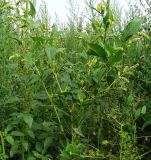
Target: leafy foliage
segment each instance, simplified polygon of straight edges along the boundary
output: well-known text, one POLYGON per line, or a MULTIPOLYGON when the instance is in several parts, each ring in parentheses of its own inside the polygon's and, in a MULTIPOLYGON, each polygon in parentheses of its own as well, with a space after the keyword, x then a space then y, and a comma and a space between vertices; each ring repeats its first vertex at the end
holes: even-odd
POLYGON ((83 27, 81 16, 77 23, 70 18, 69 26, 60 26, 56 24, 50 25, 49 22, 46 7, 42 8, 41 18, 36 18, 36 10, 33 1, 25 0, 16 2, 16 7, 9 2, 2 0, 0 3, 0 30, 1 34, 0 39, 1 48, 0 61, 0 123, 0 159, 4 160, 9 159, 33 160, 38 159, 46 160, 95 159, 116 159, 125 160, 150 159, 150 137, 151 119, 150 107, 151 101, 150 92, 151 72, 150 63, 151 59, 150 52, 150 30, 145 28, 148 26, 148 21, 144 21, 144 18, 140 17, 135 18, 129 22, 127 26, 123 26, 124 29, 117 31, 116 26, 124 24, 116 24, 116 18, 114 14, 109 0, 105 3, 99 3, 96 7, 91 4, 89 9, 92 15, 89 21, 86 22, 86 28, 83 27))

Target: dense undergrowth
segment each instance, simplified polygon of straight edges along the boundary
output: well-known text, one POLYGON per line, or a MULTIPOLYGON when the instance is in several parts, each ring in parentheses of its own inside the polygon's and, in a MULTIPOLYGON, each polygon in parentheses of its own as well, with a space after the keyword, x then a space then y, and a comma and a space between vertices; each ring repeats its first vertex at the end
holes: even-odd
POLYGON ((0 88, 0 159, 31 160, 41 159, 44 160, 89 160, 93 159, 114 160, 151 160, 151 68, 150 64, 151 60, 150 48, 151 42, 150 38, 151 34, 150 27, 149 16, 131 17, 127 25, 120 24, 114 15, 110 6, 110 1, 89 6, 92 17, 88 23, 83 24, 81 19, 76 23, 70 19, 69 26, 60 27, 55 24, 50 25, 46 14, 43 13, 42 18, 36 18, 36 10, 33 2, 28 0, 18 0, 15 4, 0 0, 0 88))

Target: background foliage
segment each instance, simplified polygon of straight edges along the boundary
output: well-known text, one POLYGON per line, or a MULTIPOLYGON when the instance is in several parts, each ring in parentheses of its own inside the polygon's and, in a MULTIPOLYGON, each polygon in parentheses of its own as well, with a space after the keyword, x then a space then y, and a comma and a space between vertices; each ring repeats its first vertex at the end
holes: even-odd
POLYGON ((41 8, 38 18, 35 7, 35 2, 28 0, 19 0, 14 3, 0 0, 0 73, 0 159, 4 160, 9 159, 34 160, 38 159, 47 160, 69 160, 73 159, 78 160, 96 159, 113 160, 147 160, 151 158, 151 152, 150 148, 151 138, 151 75, 151 69, 150 65, 151 59, 150 48, 151 44, 150 7, 151 2, 148 0, 133 4, 126 18, 122 20, 120 9, 116 6, 110 4, 110 0, 96 4, 93 0, 87 2, 87 14, 90 19, 85 21, 84 16, 76 14, 76 6, 69 2, 69 20, 67 25, 51 24, 45 3, 41 8), (145 16, 139 8, 139 3, 143 4, 145 9, 145 16))

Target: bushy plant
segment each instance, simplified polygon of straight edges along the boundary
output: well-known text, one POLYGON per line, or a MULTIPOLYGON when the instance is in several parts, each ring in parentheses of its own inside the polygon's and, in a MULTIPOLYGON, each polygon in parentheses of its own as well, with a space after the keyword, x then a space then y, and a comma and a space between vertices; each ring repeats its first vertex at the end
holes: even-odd
POLYGON ((125 26, 117 24, 116 18, 112 10, 109 0, 105 3, 98 2, 94 7, 91 2, 89 6, 92 15, 90 21, 86 23, 86 28, 82 23, 82 19, 77 17, 77 21, 70 20, 69 26, 61 27, 56 24, 50 25, 46 7, 45 5, 40 16, 36 18, 36 10, 33 1, 27 0, 21 1, 17 1, 15 5, 3 0, 0 3, 0 30, 1 34, 0 39, 1 46, 0 65, 0 123, 0 159, 25 159, 30 160, 39 159, 48 160, 89 159, 136 160, 150 157, 149 145, 150 141, 150 82, 150 30, 145 28, 148 24, 144 17, 135 17, 125 26), (122 26, 119 31, 117 26, 122 26))

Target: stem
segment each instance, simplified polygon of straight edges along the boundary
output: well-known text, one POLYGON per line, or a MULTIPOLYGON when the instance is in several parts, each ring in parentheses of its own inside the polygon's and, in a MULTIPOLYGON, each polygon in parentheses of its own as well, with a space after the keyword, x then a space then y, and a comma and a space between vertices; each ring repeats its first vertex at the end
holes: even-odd
MULTIPOLYGON (((64 129, 62 124, 61 121, 59 114, 57 110, 57 107, 53 104, 51 96, 48 91, 45 85, 45 84, 41 78, 40 79, 42 83, 43 87, 44 88, 48 98, 54 109, 55 113, 60 125, 61 132, 64 132, 64 129)), ((35 67, 39 76, 40 78, 41 76, 41 74, 38 69, 36 65, 35 66, 35 67)))
POLYGON ((22 149, 22 155, 21 153, 22 159, 23 160, 24 160, 24 151, 22 149))
POLYGON ((95 157, 91 156, 86 156, 80 155, 81 158, 85 158, 98 159, 104 159, 106 157, 99 157, 93 156, 95 157))
MULTIPOLYGON (((122 160, 122 156, 123 148, 123 137, 121 137, 120 148, 120 160, 122 160)), ((120 131, 122 134, 123 130, 123 126, 121 125, 120 131)), ((120 134, 120 136, 121 136, 121 135, 120 134)))
POLYGON ((140 156, 141 159, 146 155, 150 153, 151 153, 151 150, 149 150, 149 151, 141 155, 140 156))
POLYGON ((27 20, 28 16, 28 1, 26 1, 26 6, 25 17, 27 20))
POLYGON ((53 70, 53 73, 55 77, 57 84, 61 93, 63 93, 63 91, 59 82, 56 72, 53 70))
POLYGON ((96 59, 95 57, 90 61, 90 65, 88 62, 88 74, 90 74, 93 64, 96 59))
MULTIPOLYGON (((0 135, 2 147, 2 153, 5 157, 5 142, 1 131, 0 130, 0 135)), ((5 159, 5 158, 4 157, 4 159, 5 159)))
POLYGON ((105 30, 103 41, 105 44, 106 40, 107 32, 107 27, 106 25, 105 30))

